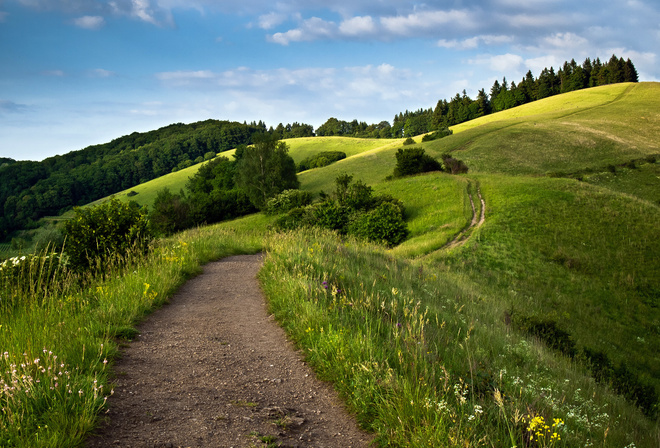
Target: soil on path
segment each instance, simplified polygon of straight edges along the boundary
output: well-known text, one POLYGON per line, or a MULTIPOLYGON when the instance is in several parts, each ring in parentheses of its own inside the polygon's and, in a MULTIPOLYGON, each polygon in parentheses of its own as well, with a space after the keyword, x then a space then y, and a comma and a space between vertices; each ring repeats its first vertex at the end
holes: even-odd
POLYGON ((372 438, 361 430, 345 410, 331 387, 317 379, 268 312, 255 275, 263 262, 259 255, 232 257, 207 265, 203 274, 186 283, 167 305, 150 316, 139 328, 140 334, 125 349, 113 368, 116 376, 113 396, 108 400, 109 411, 105 422, 87 443, 87 447, 246 447, 257 446, 308 447, 367 447, 372 438))

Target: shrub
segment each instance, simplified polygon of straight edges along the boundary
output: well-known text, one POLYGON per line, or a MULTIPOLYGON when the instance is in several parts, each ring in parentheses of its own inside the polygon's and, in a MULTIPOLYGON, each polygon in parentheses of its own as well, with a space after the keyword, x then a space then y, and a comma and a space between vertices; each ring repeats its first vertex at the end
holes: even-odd
POLYGON ((446 136, 454 134, 453 133, 453 131, 446 127, 429 134, 425 134, 422 139, 422 142, 425 142, 434 140, 446 137, 446 136))
POLYGON ((317 204, 310 209, 310 217, 312 222, 317 226, 328 229, 338 231, 343 234, 346 234, 349 217, 351 212, 349 208, 335 201, 327 200, 317 204))
POLYGON ((66 249, 72 269, 85 270, 97 265, 100 269, 110 257, 117 255, 122 256, 126 255, 129 251, 136 250, 143 253, 147 250, 151 236, 146 208, 141 208, 134 202, 127 204, 114 198, 95 207, 85 208, 74 208, 75 216, 65 223, 66 249))
POLYGON ((265 212, 268 214, 275 214, 287 212, 295 208, 299 208, 311 204, 312 200, 312 194, 308 191, 289 189, 291 190, 286 190, 267 201, 265 208, 265 212))
POLYGON ((424 149, 419 147, 413 148, 401 148, 398 150, 396 155, 397 163, 394 170, 393 176, 395 178, 427 172, 434 171, 442 171, 442 165, 437 160, 426 154, 424 149))
POLYGON ((468 172, 468 168, 466 164, 462 161, 454 158, 448 154, 443 154, 442 157, 444 166, 444 170, 452 174, 463 174, 468 172))
POLYGON ((164 188, 159 190, 153 204, 153 208, 149 216, 150 227, 154 234, 167 236, 187 228, 191 226, 190 206, 186 201, 183 195, 172 194, 168 188, 164 188))
POLYGON ((408 137, 403 143, 404 146, 406 146, 410 145, 415 144, 415 140, 410 137, 408 137))
POLYGON ((353 235, 375 242, 379 243, 383 242, 389 246, 394 246, 402 242, 408 236, 408 230, 400 209, 397 205, 389 202, 383 202, 376 208, 370 211, 358 214, 349 226, 348 232, 353 235))
POLYGON ((297 172, 305 171, 305 170, 322 167, 329 165, 335 162, 346 158, 346 153, 339 151, 325 151, 316 154, 307 158, 300 162, 297 166, 297 172))

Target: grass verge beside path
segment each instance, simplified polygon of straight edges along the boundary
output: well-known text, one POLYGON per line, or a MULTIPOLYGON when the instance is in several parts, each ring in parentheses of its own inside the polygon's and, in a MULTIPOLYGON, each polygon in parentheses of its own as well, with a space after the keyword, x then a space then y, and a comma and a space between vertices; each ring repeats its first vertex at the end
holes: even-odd
POLYGON ((347 239, 338 239, 334 234, 311 230, 272 236, 260 279, 274 315, 305 354, 308 361, 322 378, 332 382, 365 428, 374 431, 380 446, 438 447, 567 446, 654 447, 659 439, 658 426, 643 417, 639 410, 595 383, 580 366, 509 330, 502 317, 506 304, 461 273, 440 273, 431 265, 414 264, 393 257, 381 248, 347 239))
MULTIPOLYGON (((167 300, 185 280, 200 272, 200 266, 210 261, 234 254, 258 252, 263 246, 263 232, 256 225, 246 224, 246 220, 226 225, 192 230, 160 243, 148 258, 136 261, 127 268, 106 267, 107 280, 91 282, 86 288, 80 288, 71 282, 62 288, 62 293, 43 297, 11 296, 14 289, 4 276, 0 276, 0 301, 12 297, 16 304, 12 309, 3 309, 0 328, 0 446, 6 447, 81 447, 87 433, 92 429, 112 388, 108 376, 113 357, 118 352, 118 338, 132 338, 135 334, 134 325, 167 300)), ((18 282, 34 282, 41 272, 24 273, 18 282)), ((266 218, 258 216, 250 219, 259 221, 266 218)))

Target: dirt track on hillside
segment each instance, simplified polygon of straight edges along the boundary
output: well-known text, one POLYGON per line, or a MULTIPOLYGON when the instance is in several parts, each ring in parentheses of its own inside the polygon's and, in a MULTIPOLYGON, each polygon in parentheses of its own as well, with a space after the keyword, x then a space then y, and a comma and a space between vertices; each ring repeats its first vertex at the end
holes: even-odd
POLYGON ((473 214, 471 222, 467 227, 460 232, 449 242, 441 249, 446 250, 453 248, 464 245, 468 240, 472 230, 481 227, 485 221, 485 213, 486 205, 479 188, 477 186, 477 196, 481 204, 481 209, 479 214, 477 214, 474 200, 472 194, 468 192, 469 197, 473 214))
POLYGON ((282 447, 366 447, 372 438, 360 430, 342 406, 332 388, 317 379, 267 311, 264 297, 255 278, 262 261, 260 255, 232 257, 207 265, 203 274, 191 280, 171 299, 170 303, 150 316, 139 328, 140 335, 125 348, 114 366, 115 378, 114 395, 108 400, 109 410, 105 422, 87 443, 87 447, 235 447, 266 446, 267 442, 280 443, 282 447))

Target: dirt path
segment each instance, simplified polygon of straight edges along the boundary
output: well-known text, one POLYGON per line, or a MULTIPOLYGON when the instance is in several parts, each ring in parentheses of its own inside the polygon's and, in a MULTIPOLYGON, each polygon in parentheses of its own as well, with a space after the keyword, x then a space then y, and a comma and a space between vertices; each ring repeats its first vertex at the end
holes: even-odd
POLYGON ((464 245, 467 241, 473 229, 481 227, 485 221, 485 208, 486 210, 485 202, 481 194, 478 185, 477 187, 477 195, 481 205, 480 214, 477 214, 474 200, 472 194, 468 192, 472 210, 473 216, 470 224, 460 232, 449 242, 441 248, 442 251, 464 245))
POLYGON ((109 399, 108 423, 98 430, 98 435, 88 440, 87 447, 249 447, 271 446, 294 447, 367 447, 371 437, 359 430, 354 420, 346 413, 332 388, 319 381, 286 339, 283 331, 267 312, 264 298, 255 277, 262 261, 260 255, 232 257, 207 265, 203 274, 188 282, 164 307, 153 314, 139 327, 140 335, 126 347, 113 369, 117 375, 114 395, 109 399))

